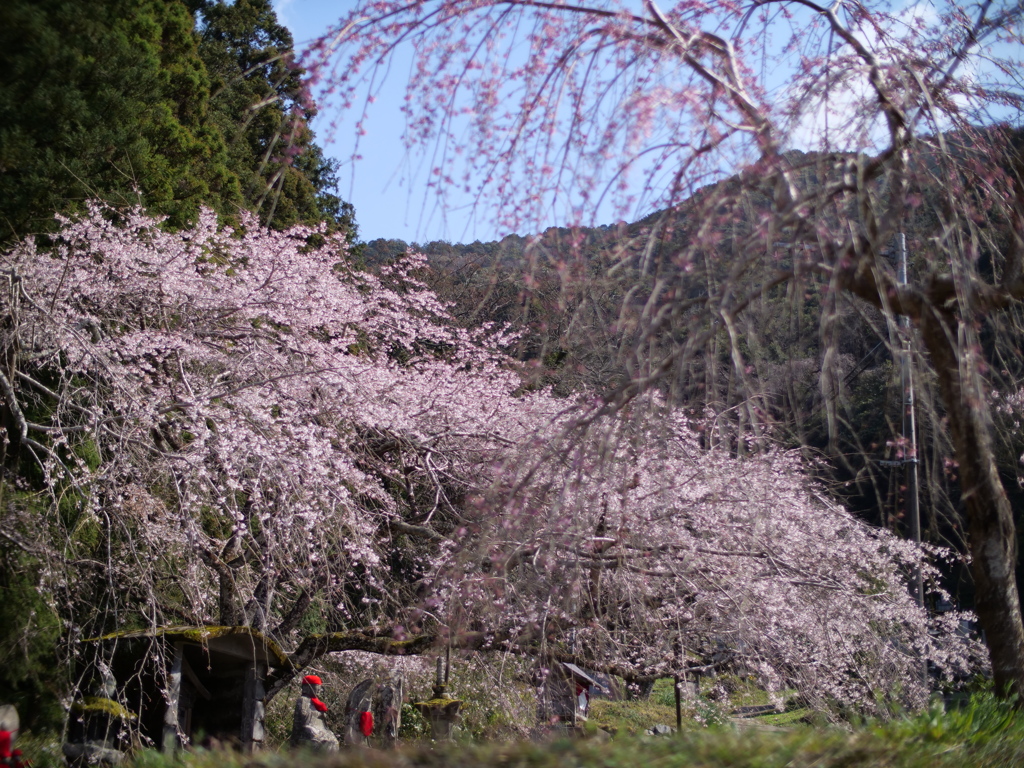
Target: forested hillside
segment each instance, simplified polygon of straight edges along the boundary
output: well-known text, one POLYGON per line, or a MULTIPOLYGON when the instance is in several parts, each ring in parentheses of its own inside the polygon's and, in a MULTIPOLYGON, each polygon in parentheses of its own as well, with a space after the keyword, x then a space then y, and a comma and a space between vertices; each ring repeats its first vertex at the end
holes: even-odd
MULTIPOLYGON (((637 222, 594 228, 552 228, 536 236, 509 236, 498 242, 459 244, 438 241, 421 244, 379 240, 364 245, 368 263, 385 263, 409 249, 428 255, 426 282, 453 305, 453 315, 469 326, 486 321, 506 324, 520 335, 514 354, 527 365, 533 386, 549 386, 562 395, 582 391, 616 392, 643 371, 637 352, 643 331, 641 319, 681 296, 696 309, 729 277, 730 260, 712 259, 683 264, 679 260, 704 224, 701 200, 727 194, 742 185, 738 177, 704 189, 675 209, 658 211, 637 222)), ((746 309, 740 328, 746 377, 737 375, 726 327, 708 335, 705 348, 691 358, 685 373, 664 384, 666 394, 691 410, 709 445, 723 439, 742 452, 734 437, 747 429, 741 405, 756 397, 776 439, 825 460, 817 465, 820 478, 868 522, 908 535, 904 471, 895 462, 904 458, 903 392, 896 334, 880 311, 854 300, 831 306, 830 334, 821 334, 828 280, 806 274, 802 286, 766 287, 746 309)), ((964 550, 958 478, 934 378, 925 375, 917 383, 923 525, 927 541, 964 550)), ((1012 391, 1020 376, 1021 331, 1013 322, 997 324, 984 333, 986 359, 1007 377, 1002 391, 1012 391)), ((1024 516, 1024 497, 1019 480, 1024 443, 1008 411, 999 417, 998 465, 1019 516, 1024 516)), ((727 252, 749 231, 760 211, 771 204, 771 189, 746 194, 720 231, 720 247, 727 252)), ((809 195, 833 181, 834 156, 793 151, 787 157, 802 190, 809 195)), ((910 278, 926 267, 935 217, 924 203, 907 225, 910 278)), ((776 272, 790 269, 807 244, 786 242, 781 234, 775 248, 745 278, 749 285, 770 284, 776 272)), ((967 605, 973 600, 970 579, 954 564, 947 573, 950 586, 967 605)), ((883 258, 896 270, 896 241, 888 243, 883 258)), ((683 330, 646 341, 657 345, 685 337, 683 330)), ((923 202, 934 204, 934 192, 922 190, 923 202)))

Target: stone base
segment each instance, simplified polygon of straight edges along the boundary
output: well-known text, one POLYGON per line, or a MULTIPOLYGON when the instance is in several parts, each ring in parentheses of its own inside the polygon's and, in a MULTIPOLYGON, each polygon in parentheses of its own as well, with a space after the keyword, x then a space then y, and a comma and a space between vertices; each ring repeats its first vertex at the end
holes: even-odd
POLYGON ((89 766, 118 765, 123 762, 125 755, 119 750, 96 744, 87 744, 65 743, 62 748, 63 753, 69 764, 75 768, 89 766))

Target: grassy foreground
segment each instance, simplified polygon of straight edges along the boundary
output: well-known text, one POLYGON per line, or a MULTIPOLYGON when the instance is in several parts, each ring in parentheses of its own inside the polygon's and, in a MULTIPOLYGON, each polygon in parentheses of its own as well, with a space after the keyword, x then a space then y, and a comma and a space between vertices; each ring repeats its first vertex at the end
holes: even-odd
MULTIPOLYGON (((883 723, 867 723, 854 727, 817 728, 805 725, 772 731, 726 725, 690 730, 673 737, 640 737, 623 734, 607 742, 595 739, 563 740, 544 743, 483 743, 440 745, 412 743, 397 751, 345 750, 330 756, 272 750, 248 757, 232 751, 194 751, 171 757, 144 751, 128 764, 140 768, 390 768, 626 768, 636 766, 663 768, 852 768, 863 766, 886 768, 1008 768, 1024 764, 1024 714, 990 696, 978 696, 963 707, 946 712, 939 704, 924 713, 883 723)), ((54 755, 25 753, 36 758, 36 768, 46 768, 54 755)))
POLYGON ((644 740, 624 737, 605 744, 592 741, 559 741, 548 744, 529 743, 453 746, 444 748, 414 747, 391 753, 372 751, 347 751, 326 758, 307 754, 271 753, 248 759, 216 752, 194 753, 180 763, 152 753, 141 755, 137 763, 140 768, 161 768, 182 764, 191 768, 228 768, 235 766, 278 768, 307 765, 316 768, 479 768, 495 766, 506 768, 621 768, 635 766, 666 768, 708 768, 746 766, 753 768, 850 768, 860 766, 933 768, 937 766, 998 766, 1002 768, 1024 764, 1024 736, 1020 730, 974 744, 968 739, 934 739, 921 732, 901 739, 898 730, 820 731, 808 728, 788 733, 740 732, 722 728, 713 728, 705 731, 684 733, 681 737, 644 740))

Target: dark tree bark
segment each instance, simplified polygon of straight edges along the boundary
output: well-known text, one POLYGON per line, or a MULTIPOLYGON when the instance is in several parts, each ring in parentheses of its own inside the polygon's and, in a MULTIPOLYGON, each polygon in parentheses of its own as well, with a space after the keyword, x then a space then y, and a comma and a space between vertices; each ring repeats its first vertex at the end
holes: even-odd
POLYGON ((935 368, 945 406, 960 472, 962 497, 966 511, 971 567, 976 592, 975 609, 986 636, 996 690, 1002 694, 1024 694, 1024 628, 1015 576, 1017 555, 1015 526, 1009 499, 999 476, 992 444, 992 424, 985 392, 981 391, 980 379, 968 353, 958 342, 957 318, 937 308, 930 308, 921 314, 920 325, 922 336, 935 368))

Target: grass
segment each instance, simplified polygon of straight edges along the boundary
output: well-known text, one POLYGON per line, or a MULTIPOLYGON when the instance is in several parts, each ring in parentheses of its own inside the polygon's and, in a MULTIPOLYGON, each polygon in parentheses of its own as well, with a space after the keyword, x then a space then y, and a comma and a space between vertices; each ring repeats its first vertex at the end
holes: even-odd
MULTIPOLYGON (((674 723, 674 710, 654 700, 645 702, 595 702, 591 724, 603 716, 620 724, 612 741, 587 738, 536 743, 527 742, 436 745, 424 741, 409 743, 397 752, 346 750, 329 756, 270 750, 249 757, 227 750, 198 750, 171 757, 149 751, 141 753, 126 765, 138 768, 486 768, 629 768, 636 766, 667 768, 1006 768, 1024 764, 1024 713, 988 694, 975 696, 959 708, 944 710, 940 702, 920 714, 884 722, 869 722, 841 727, 800 727, 777 731, 738 728, 730 724, 688 729, 675 736, 654 738, 636 735, 657 722, 674 723)), ((59 749, 31 737, 18 742, 38 768, 58 765, 59 749)), ((753 720, 783 726, 806 716, 804 709, 753 720)))
POLYGON ((31 759, 33 768, 65 768, 66 764, 62 752, 60 743, 54 736, 34 733, 30 731, 21 731, 18 735, 14 748, 22 750, 24 757, 31 759))
POLYGON ((810 720, 814 719, 816 713, 812 710, 808 708, 799 708, 788 711, 758 716, 750 719, 751 722, 779 727, 794 727, 808 725, 810 720))
POLYGON ((645 701, 615 701, 597 700, 591 703, 588 725, 588 730, 599 728, 613 735, 638 735, 657 724, 663 724, 675 727, 676 717, 674 706, 669 707, 651 700, 645 701))
POLYGON ((249 759, 233 753, 195 752, 180 762, 152 753, 142 754, 136 764, 140 768, 388 768, 602 768, 630 768, 644 765, 659 768, 922 768, 1004 768, 1024 764, 1024 726, 1019 715, 985 705, 966 717, 954 717, 944 724, 933 713, 883 725, 869 724, 852 730, 805 728, 780 733, 737 730, 728 726, 686 731, 676 737, 640 738, 621 735, 606 744, 587 739, 544 743, 481 744, 444 746, 412 745, 396 753, 373 751, 347 751, 328 756, 267 753, 249 759))

